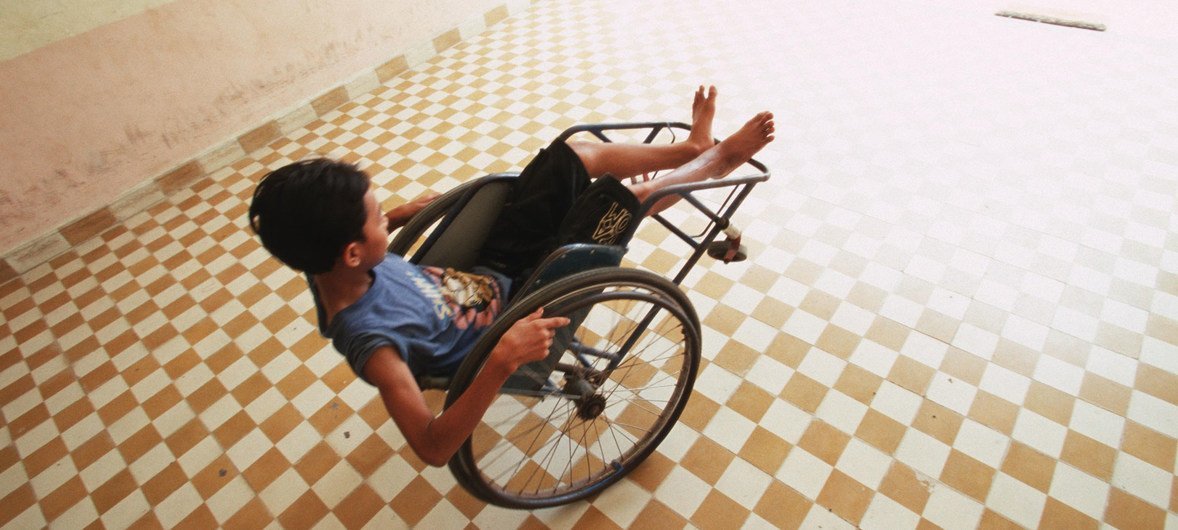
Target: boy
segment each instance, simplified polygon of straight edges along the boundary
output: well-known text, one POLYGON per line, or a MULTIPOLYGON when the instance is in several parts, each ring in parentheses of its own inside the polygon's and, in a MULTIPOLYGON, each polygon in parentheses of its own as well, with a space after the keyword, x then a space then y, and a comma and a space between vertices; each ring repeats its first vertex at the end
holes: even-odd
MULTIPOLYGON (((269 173, 257 184, 249 212, 250 224, 270 252, 286 264, 307 274, 317 310, 320 330, 347 359, 355 374, 377 387, 387 410, 417 455, 430 465, 443 466, 474 430, 501 385, 519 366, 546 358, 555 330, 569 323, 566 318, 544 318, 541 309, 514 324, 493 349, 485 368, 458 400, 436 417, 427 405, 414 376, 452 373, 505 302, 512 278, 519 277, 561 242, 562 224, 585 224, 573 203, 591 188, 604 188, 632 211, 653 192, 670 185, 726 176, 774 139, 773 116, 765 111, 753 117, 736 134, 715 145, 711 131, 716 99, 716 89, 700 87, 694 95, 691 133, 685 141, 668 145, 556 142, 540 152, 521 173, 481 253, 480 266, 467 273, 419 267, 386 252, 388 236, 433 199, 425 196, 382 214, 367 176, 352 165, 322 159, 294 163, 269 173), (655 179, 622 186, 625 179, 666 168, 674 171, 655 179)), ((599 219, 594 237, 610 238, 626 220, 624 213, 599 219)), ((652 207, 652 213, 666 208, 676 199, 668 197, 652 207)))

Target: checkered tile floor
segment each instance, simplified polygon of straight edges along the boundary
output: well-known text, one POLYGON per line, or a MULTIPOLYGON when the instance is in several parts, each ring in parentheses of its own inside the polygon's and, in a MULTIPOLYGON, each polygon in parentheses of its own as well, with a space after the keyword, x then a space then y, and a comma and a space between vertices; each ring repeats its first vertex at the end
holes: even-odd
MULTIPOLYGON (((1178 48, 1153 39, 1040 25, 929 2, 742 2, 738 13, 728 3, 578 1, 541 3, 257 152, 94 239, 0 287, 0 518, 5 527, 262 526, 572 527, 997 528, 1178 528, 1178 91, 1178 48), (641 469, 594 500, 530 513, 485 506, 464 492, 445 469, 429 469, 411 454, 370 388, 357 380, 317 331, 304 281, 269 258, 244 226, 251 183, 270 168, 317 153, 354 160, 371 171, 386 203, 450 187, 484 173, 517 168, 559 130, 579 122, 688 119, 689 91, 700 82, 720 85, 720 135, 760 108, 777 112, 780 137, 761 157, 775 174, 737 214, 753 257, 743 264, 701 263, 685 283, 703 321, 705 362, 682 422, 641 469)), ((639 267, 666 272, 683 250, 653 223, 642 230, 629 258, 639 267)))

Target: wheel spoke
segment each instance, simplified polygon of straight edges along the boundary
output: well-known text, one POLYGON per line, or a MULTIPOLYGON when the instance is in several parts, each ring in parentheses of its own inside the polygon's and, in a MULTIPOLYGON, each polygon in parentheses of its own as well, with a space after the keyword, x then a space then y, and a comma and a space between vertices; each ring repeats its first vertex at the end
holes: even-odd
MULTIPOLYGON (((529 429, 524 432, 532 432, 536 430, 542 430, 544 426, 551 424, 553 417, 561 407, 569 407, 571 404, 565 403, 556 406, 549 413, 548 417, 542 422, 538 422, 534 428, 529 429)), ((539 435, 531 441, 528 448, 524 453, 525 456, 529 456, 543 449, 548 443, 546 442, 538 448, 536 448, 536 443, 539 439, 539 435)), ((518 473, 521 467, 527 463, 527 459, 521 459, 514 469, 509 469, 503 473, 495 477, 495 481, 499 481, 509 472, 513 476, 518 473)), ((516 447, 514 443, 508 443, 503 446, 498 456, 487 464, 491 464, 498 460, 499 457, 510 454, 513 447, 516 447)), ((522 438, 522 435, 514 438, 522 438)))

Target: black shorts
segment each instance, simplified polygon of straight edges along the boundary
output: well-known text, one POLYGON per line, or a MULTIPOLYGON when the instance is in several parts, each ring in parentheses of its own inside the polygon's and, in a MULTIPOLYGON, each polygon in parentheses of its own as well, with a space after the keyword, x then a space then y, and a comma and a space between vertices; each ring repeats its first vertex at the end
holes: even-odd
POLYGON ((557 141, 541 151, 524 169, 514 183, 513 188, 480 253, 479 264, 494 269, 515 280, 525 279, 544 257, 560 246, 571 243, 589 243, 624 245, 632 233, 639 207, 638 201, 626 186, 614 178, 604 177, 592 181, 579 157, 563 142, 557 141))

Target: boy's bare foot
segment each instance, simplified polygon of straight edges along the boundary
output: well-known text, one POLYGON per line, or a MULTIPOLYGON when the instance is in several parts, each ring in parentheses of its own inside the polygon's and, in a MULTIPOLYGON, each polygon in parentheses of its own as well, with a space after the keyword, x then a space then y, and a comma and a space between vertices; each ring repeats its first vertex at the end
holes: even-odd
POLYGON ((724 158, 739 164, 746 162, 754 155, 767 145, 774 140, 775 126, 772 113, 766 111, 757 114, 747 122, 735 133, 715 146, 719 155, 724 158))
MULTIPOLYGON (((668 186, 723 178, 745 163, 774 139, 775 125, 771 112, 761 112, 744 124, 736 133, 717 144, 689 162, 656 179, 630 184, 629 188, 641 202, 645 203, 652 194, 668 186)), ((680 196, 675 193, 657 201, 648 207, 646 214, 650 215, 659 213, 679 200, 680 196)), ((703 99, 700 107, 710 113, 714 108, 714 91, 711 96, 703 99)))
POLYGON ((715 145, 712 129, 712 125, 715 114, 717 91, 714 86, 705 87, 701 85, 695 93, 692 108, 692 128, 687 142, 696 145, 699 154, 715 145))

